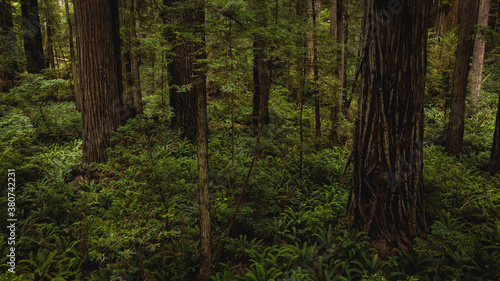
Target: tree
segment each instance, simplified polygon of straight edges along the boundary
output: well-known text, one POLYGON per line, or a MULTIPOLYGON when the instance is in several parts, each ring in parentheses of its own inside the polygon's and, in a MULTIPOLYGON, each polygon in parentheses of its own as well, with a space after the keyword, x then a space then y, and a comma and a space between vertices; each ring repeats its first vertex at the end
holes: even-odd
POLYGON ((477 18, 478 4, 478 0, 461 0, 459 19, 460 23, 459 35, 456 54, 456 59, 454 71, 452 90, 452 97, 447 137, 445 150, 452 155, 459 154, 462 149, 464 130, 465 101, 467 89, 468 75, 470 68, 470 58, 473 52, 473 34, 474 36, 473 28, 477 18))
POLYGON ((110 141, 111 134, 124 120, 121 115, 123 108, 121 63, 120 56, 120 41, 118 7, 118 0, 75 0, 74 5, 75 10, 76 30, 78 45, 78 55, 80 79, 82 94, 82 127, 83 149, 83 162, 86 163, 107 161, 106 149, 112 145, 110 141))
POLYGON ((198 97, 196 93, 200 91, 199 87, 205 87, 194 74, 197 67, 196 55, 200 52, 204 52, 198 41, 203 28, 204 18, 204 13, 200 12, 201 7, 197 4, 191 2, 185 3, 181 1, 164 0, 164 5, 170 13, 163 13, 163 19, 166 24, 170 18, 175 25, 174 30, 169 31, 166 36, 168 41, 173 45, 172 54, 170 57, 171 62, 168 65, 168 72, 171 84, 170 89, 170 105, 173 109, 174 113, 172 124, 174 130, 182 130, 185 137, 195 144, 197 140, 198 97))
POLYGON ((43 49, 42 42, 42 37, 39 17, 37 0, 21 0, 22 21, 22 25, 24 36, 24 47, 26 59, 26 68, 29 73, 39 73, 44 67, 43 49))
POLYGON ((361 91, 359 105, 359 118, 356 124, 353 158, 353 181, 348 203, 348 228, 365 231, 375 248, 383 255, 388 254, 394 246, 404 251, 409 251, 412 239, 426 232, 426 225, 422 192, 423 179, 422 175, 423 161, 423 102, 425 87, 427 57, 426 46, 430 0, 422 1, 385 1, 367 0, 365 4, 364 27, 365 32, 364 37, 365 42, 361 58, 361 91))
MULTIPOLYGON (((473 51, 472 66, 472 78, 471 85, 473 96, 476 100, 479 99, 482 79, 482 75, 484 58, 486 42, 483 37, 480 30, 476 34, 473 51)), ((488 20, 490 9, 490 0, 481 0, 480 2, 478 18, 478 26, 483 28, 488 26, 488 20)))
POLYGON ((11 51, 16 49, 16 38, 14 30, 14 26, 12 12, 12 7, 10 1, 4 0, 0 0, 0 61, 3 63, 0 63, 0 92, 1 92, 12 87, 14 82, 15 76, 18 69, 16 58, 11 51))
POLYGON ((435 10, 435 20, 434 24, 435 32, 435 37, 439 38, 446 34, 450 29, 458 25, 458 19, 460 3, 461 0, 437 0, 434 6, 435 10))
POLYGON ((496 122, 493 141, 492 149, 490 157, 489 166, 489 171, 492 173, 500 173, 500 94, 499 96, 499 100, 496 118, 496 122))
POLYGON ((68 36, 70 52, 70 58, 72 71, 72 75, 73 85, 75 97, 75 105, 77 110, 81 113, 82 101, 81 90, 80 90, 78 78, 78 72, 77 68, 75 51, 73 37, 73 26, 69 9, 69 5, 68 0, 64 0, 65 9, 66 15, 66 19, 68 27, 68 36))

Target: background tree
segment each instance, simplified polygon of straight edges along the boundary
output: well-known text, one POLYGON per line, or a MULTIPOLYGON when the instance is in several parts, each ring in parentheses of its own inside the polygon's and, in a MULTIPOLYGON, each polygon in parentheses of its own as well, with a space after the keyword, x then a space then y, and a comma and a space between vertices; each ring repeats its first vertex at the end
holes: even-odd
POLYGON ((452 96, 449 121, 446 144, 446 151, 453 155, 459 154, 462 150, 464 130, 465 102, 468 82, 468 76, 470 68, 470 61, 473 51, 474 42, 473 35, 474 35, 473 28, 477 19, 478 9, 478 0, 461 0, 459 20, 460 26, 453 80, 452 89, 452 96))
POLYGON ((74 44, 73 33, 73 25, 69 8, 68 0, 64 0, 65 10, 66 19, 68 28, 68 37, 70 56, 70 60, 72 72, 72 78, 73 86, 75 97, 75 105, 77 110, 81 112, 82 102, 82 96, 81 91, 79 85, 78 77, 78 73, 76 61, 76 57, 74 44))
POLYGON ((14 55, 12 50, 16 50, 16 37, 14 29, 14 25, 12 12, 12 6, 9 0, 0 0, 0 92, 3 92, 13 86, 15 76, 18 69, 15 53, 14 55))
MULTIPOLYGON (((482 79, 482 75, 484 62, 484 58, 486 43, 484 36, 479 29, 476 33, 474 45, 473 49, 472 68, 472 78, 471 85, 473 97, 477 100, 480 96, 480 92, 482 79)), ((480 0, 479 9, 478 20, 477 25, 481 28, 486 28, 488 25, 488 21, 490 9, 490 0, 480 0)))
POLYGON ((116 130, 123 121, 122 115, 123 111, 122 82, 120 51, 120 42, 118 6, 118 1, 114 0, 101 1, 97 0, 75 0, 74 4, 75 12, 80 80, 82 92, 82 113, 83 162, 86 163, 107 161, 106 149, 111 146, 110 138, 112 132, 116 130))
POLYGON ((42 42, 42 38, 37 0, 21 0, 22 21, 22 25, 24 36, 24 47, 26 59, 26 68, 29 73, 39 73, 44 67, 43 47, 42 42))
POLYGON ((361 85, 362 89, 359 104, 359 119, 356 124, 355 141, 353 155, 353 183, 348 203, 348 224, 350 229, 364 230, 380 254, 387 255, 394 246, 404 251, 410 251, 412 239, 421 235, 426 231, 426 222, 422 194, 423 146, 423 101, 425 86, 427 32, 429 15, 430 1, 397 1, 391 5, 384 1, 368 0, 365 4, 364 26, 366 43, 362 53, 361 72, 361 85))

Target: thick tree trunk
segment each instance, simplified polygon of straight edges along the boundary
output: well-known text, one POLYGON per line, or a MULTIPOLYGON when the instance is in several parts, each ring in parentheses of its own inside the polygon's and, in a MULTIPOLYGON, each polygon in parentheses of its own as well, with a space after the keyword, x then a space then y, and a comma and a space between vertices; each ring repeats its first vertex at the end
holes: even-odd
POLYGON ((70 52, 70 56, 72 71, 73 89, 74 87, 75 101, 76 109, 81 113, 82 105, 82 96, 79 84, 78 77, 78 73, 76 59, 74 44, 73 37, 73 26, 71 20, 71 16, 69 10, 69 5, 68 0, 64 0, 66 14, 66 18, 68 27, 68 36, 70 52))
POLYGON ((458 19, 460 3, 461 0, 436 0, 434 7, 436 8, 435 13, 435 20, 434 24, 435 32, 435 37, 439 38, 444 35, 452 28, 458 25, 458 19))
MULTIPOLYGON (((297 86, 295 98, 297 103, 300 104, 302 100, 304 95, 305 83, 305 69, 304 71, 305 60, 304 62, 306 56, 305 53, 301 52, 297 59, 296 63, 297 81, 297 86)), ((299 23, 304 23, 302 19, 304 15, 304 0, 298 0, 296 4, 296 13, 299 19, 299 23)), ((297 45, 300 49, 305 49, 306 40, 304 34, 298 34, 297 45)))
POLYGON ((253 113, 254 126, 269 124, 269 114, 268 109, 270 89, 270 71, 266 47, 267 49, 267 43, 257 34, 254 43, 254 71, 253 69, 254 80, 253 113))
POLYGON ((452 155, 456 155, 460 153, 462 149, 464 130, 464 126, 465 104, 468 80, 468 75, 470 68, 470 59, 473 52, 474 39, 473 38, 473 28, 477 19, 478 5, 478 0, 461 0, 460 15, 459 14, 460 26, 453 80, 452 97, 446 145, 445 150, 452 155))
POLYGON ((489 171, 492 173, 500 173, 500 97, 499 95, 498 110, 497 108, 496 122, 494 134, 493 144, 489 163, 489 171))
MULTIPOLYGON (((473 53, 472 64, 472 78, 471 85, 473 96, 477 101, 480 97, 480 93, 482 78, 483 66, 485 50, 486 43, 485 39, 479 30, 476 34, 473 53)), ((478 26, 483 27, 488 27, 488 20, 490 9, 490 0, 481 0, 480 3, 478 18, 478 26)))
POLYGON ((75 0, 76 31, 78 40, 78 56, 82 94, 82 126, 83 148, 83 162, 86 163, 107 161, 106 148, 111 146, 110 138, 112 131, 116 130, 123 120, 121 114, 123 110, 121 65, 120 54, 120 42, 118 6, 118 0, 75 0))
POLYGON ((9 89, 13 86, 16 73, 19 70, 14 56, 12 54, 16 47, 16 36, 14 30, 14 26, 12 12, 12 7, 10 1, 4 0, 0 0, 0 56, 4 63, 0 67, 0 93, 1 93, 9 89))
MULTIPOLYGON (((174 110, 174 116, 172 120, 172 125, 174 130, 182 130, 185 137, 194 143, 197 141, 197 120, 198 116, 197 97, 198 87, 206 87, 201 84, 198 78, 194 76, 194 69, 199 67, 195 65, 196 61, 196 53, 200 51, 198 44, 189 39, 177 36, 171 31, 166 37, 174 46, 172 51, 175 55, 171 56, 167 71, 171 78, 170 97, 170 105, 174 110)), ((176 11, 168 16, 175 18, 175 22, 179 24, 176 29, 181 32, 199 32, 200 25, 204 24, 204 13, 202 13, 202 8, 193 4, 189 7, 181 4, 177 7, 178 2, 170 0, 164 0, 164 5, 168 7, 176 7, 176 11)), ((166 23, 167 19, 164 15, 164 20, 166 23)))
POLYGON ((337 0, 331 0, 331 4, 330 25, 330 35, 336 38, 337 36, 337 0))
POLYGON ((396 247, 406 252, 410 250, 412 239, 423 234, 426 230, 424 206, 422 197, 423 139, 423 105, 425 86, 427 53, 426 48, 430 0, 420 1, 405 0, 399 1, 397 6, 385 5, 375 0, 367 0, 365 4, 364 35, 365 46, 362 53, 361 72, 361 92, 359 104, 359 118, 356 123, 355 142, 353 156, 353 183, 348 204, 348 225, 350 229, 364 230, 381 255, 387 255, 396 247), (390 14, 390 22, 380 16, 390 14))
POLYGON ((39 17, 37 0, 21 0, 22 22, 24 37, 24 46, 26 58, 26 68, 29 73, 39 73, 44 67, 42 37, 39 17))

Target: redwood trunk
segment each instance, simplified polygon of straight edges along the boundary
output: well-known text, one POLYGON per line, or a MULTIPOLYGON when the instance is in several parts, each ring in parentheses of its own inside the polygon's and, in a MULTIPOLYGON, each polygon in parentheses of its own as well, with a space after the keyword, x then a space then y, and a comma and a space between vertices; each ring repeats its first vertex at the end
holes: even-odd
POLYGON ((400 7, 389 7, 376 0, 366 0, 365 6, 364 29, 366 33, 364 37, 365 44, 362 55, 361 72, 361 91, 359 105, 359 118, 356 124, 353 158, 353 183, 348 204, 348 225, 350 229, 364 230, 381 255, 388 255, 395 246, 404 251, 409 251, 413 238, 420 236, 426 231, 425 215, 422 194, 423 179, 422 175, 423 161, 423 104, 425 87, 427 31, 430 0, 422 1, 403 0, 400 7), (373 24, 385 20, 374 15, 384 15, 383 10, 391 12, 390 21, 383 26, 373 24))
POLYGON ((123 108, 122 91, 122 77, 121 73, 119 21, 117 0, 74 0, 78 46, 78 54, 80 78, 82 93, 82 127, 83 149, 83 162, 86 163, 107 161, 106 149, 111 146, 110 138, 112 132, 116 130, 122 121, 120 114, 123 108))
POLYGON ((478 4, 478 0, 461 0, 460 15, 459 14, 460 26, 453 80, 452 97, 446 145, 445 150, 452 155, 456 155, 461 152, 463 143, 465 103, 467 89, 468 75, 470 68, 470 59, 473 52, 474 35, 473 28, 477 18, 478 4))
POLYGON ((16 36, 14 30, 14 26, 12 12, 12 7, 9 1, 4 0, 0 0, 0 40, 3 40, 0 44, 0 56, 4 62, 4 64, 0 66, 0 93, 11 88, 13 86, 16 73, 18 71, 18 67, 15 58, 12 53, 16 48, 16 36))
POLYGON ((37 0, 21 0, 22 24, 24 36, 24 47, 26 59, 26 68, 29 73, 39 73, 44 67, 43 49, 42 42, 42 37, 39 17, 37 0))
MULTIPOLYGON (((478 100, 480 96, 484 58, 486 42, 482 34, 479 30, 476 35, 474 46, 472 64, 472 79, 471 86, 473 95, 476 100, 478 100)), ((490 0, 481 0, 480 3, 478 19, 478 26, 483 27, 483 28, 488 26, 488 20, 490 9, 490 0)))

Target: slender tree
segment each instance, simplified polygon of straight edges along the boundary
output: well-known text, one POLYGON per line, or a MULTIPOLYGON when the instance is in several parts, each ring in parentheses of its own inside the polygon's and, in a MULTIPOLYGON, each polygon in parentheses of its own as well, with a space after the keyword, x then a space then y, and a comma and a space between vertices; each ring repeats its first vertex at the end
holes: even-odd
POLYGON ((337 60, 337 65, 336 74, 338 82, 338 86, 336 94, 336 103, 333 112, 333 125, 332 129, 330 133, 330 139, 335 140, 337 137, 337 133, 338 127, 337 123, 341 117, 343 105, 344 90, 346 83, 346 54, 345 50, 346 38, 346 17, 345 0, 336 0, 337 6, 335 10, 337 14, 335 18, 337 19, 336 26, 336 40, 338 45, 337 60))
POLYGON ((447 137, 445 150, 452 155, 459 154, 462 149, 464 130, 465 100, 467 89, 468 75, 470 68, 470 61, 473 51, 474 36, 473 28, 477 19, 478 5, 478 0, 461 0, 460 13, 459 17, 460 25, 459 34, 453 80, 452 97, 447 137))
POLYGON ((353 183, 348 203, 348 225, 350 229, 364 230, 378 251, 385 256, 395 247, 405 251, 409 251, 412 239, 426 232, 424 205, 422 197, 423 139, 423 102, 425 87, 427 52, 426 51, 430 0, 419 1, 405 0, 394 2, 367 0, 365 4, 364 29, 365 46, 362 52, 361 73, 361 91, 359 103, 359 118, 356 123, 355 140, 353 155, 353 183))
MULTIPOLYGON (((483 66, 485 50, 486 42, 480 30, 476 34, 474 45, 472 63, 472 78, 471 85, 473 96, 476 100, 479 99, 482 79, 483 66)), ((488 26, 488 21, 490 9, 490 0, 481 0, 480 3, 477 26, 484 28, 488 26)))
POLYGON ((76 109, 81 112, 82 97, 78 79, 78 73, 76 59, 74 44, 73 33, 73 25, 71 19, 71 15, 70 13, 68 0, 64 0, 66 19, 68 27, 68 36, 70 52, 70 57, 72 72, 73 89, 74 89, 76 109))
POLYGON ((54 69, 55 67, 55 54, 53 41, 52 34, 52 17, 51 13, 50 2, 47 0, 44 1, 45 15, 45 27, 46 35, 46 52, 47 54, 45 66, 49 68, 54 69))
POLYGON ((489 164, 489 171, 492 173, 500 173, 500 96, 499 94, 498 110, 497 108, 496 122, 494 134, 493 142, 490 159, 489 164))
POLYGON ((76 27, 76 32, 78 44, 78 55, 80 79, 82 92, 82 127, 83 149, 83 162, 86 163, 107 161, 106 149, 112 145, 110 141, 111 133, 116 130, 123 120, 121 113, 123 113, 122 81, 120 53, 120 42, 118 6, 118 0, 74 0, 76 27))
POLYGON ((42 42, 42 37, 39 17, 37 0, 21 0, 22 21, 22 25, 24 36, 24 47, 26 59, 26 68, 29 73, 39 73, 44 67, 43 49, 42 42))

